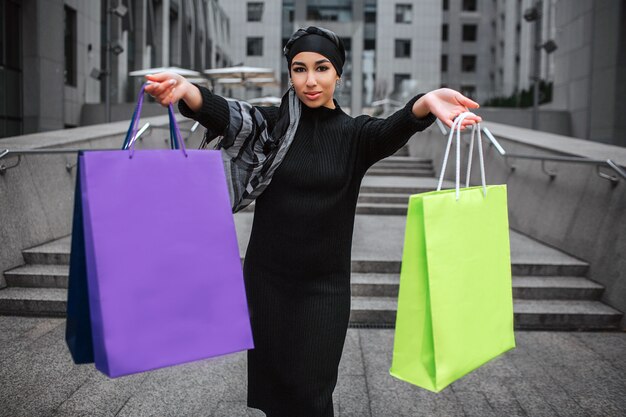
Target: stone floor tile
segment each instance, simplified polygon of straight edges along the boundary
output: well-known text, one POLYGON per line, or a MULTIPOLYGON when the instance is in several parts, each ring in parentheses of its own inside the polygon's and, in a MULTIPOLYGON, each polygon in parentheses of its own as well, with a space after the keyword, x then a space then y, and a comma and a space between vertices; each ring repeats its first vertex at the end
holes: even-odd
MULTIPOLYGON (((538 416, 626 416, 626 371, 626 334, 598 332, 542 332, 520 331, 516 333, 517 348, 502 355, 453 383, 439 393, 433 393, 391 377, 388 372, 392 356, 394 331, 390 329, 349 329, 334 397, 337 417, 375 417, 538 416)), ((0 317, 0 417, 39 416, 194 416, 263 417, 263 412, 246 408, 246 353, 242 352, 115 379, 108 378, 90 365, 74 365, 64 342, 64 320, 15 317, 0 317)))
POLYGON ((363 376, 364 374, 363 361, 359 334, 357 329, 348 329, 344 346, 344 351, 339 366, 339 374, 346 376, 363 376))

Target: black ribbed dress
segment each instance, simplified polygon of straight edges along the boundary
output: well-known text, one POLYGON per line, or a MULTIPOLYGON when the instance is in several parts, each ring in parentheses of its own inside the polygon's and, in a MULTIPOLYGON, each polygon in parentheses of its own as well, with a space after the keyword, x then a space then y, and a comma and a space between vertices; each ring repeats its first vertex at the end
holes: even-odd
MULTIPOLYGON (((255 349, 248 351, 248 406, 263 410, 269 417, 320 417, 333 416, 332 398, 350 314, 351 245, 356 204, 361 181, 367 169, 375 162, 394 153, 416 132, 424 129, 436 120, 432 113, 419 120, 411 111, 412 105, 421 96, 416 96, 404 107, 385 120, 364 116, 353 118, 345 114, 335 101, 335 110, 324 107, 313 109, 303 105, 300 123, 289 150, 263 194, 257 198, 252 229, 244 263, 244 271, 255 349)), ((195 114, 180 100, 179 107, 182 114, 195 119, 214 132, 224 132, 228 122, 228 106, 223 98, 213 95, 206 88, 200 87, 203 97, 203 107, 195 114)), ((278 108, 261 108, 271 130, 278 115, 278 108)))

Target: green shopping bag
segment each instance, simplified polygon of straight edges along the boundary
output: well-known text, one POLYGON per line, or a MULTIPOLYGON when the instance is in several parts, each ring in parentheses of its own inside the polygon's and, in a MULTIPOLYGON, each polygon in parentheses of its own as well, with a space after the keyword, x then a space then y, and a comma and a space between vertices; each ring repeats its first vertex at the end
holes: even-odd
MULTIPOLYGON (((440 190, 454 130, 454 125, 450 133, 439 184, 438 190, 411 196, 409 204, 403 253, 391 375, 405 381, 438 393, 448 385, 501 354, 515 347, 506 185, 485 186, 480 129, 478 143, 483 186, 459 189, 460 133, 457 129, 457 151, 456 188, 452 190, 440 190)), ((470 144, 470 162, 474 139, 475 125, 470 144)), ((455 123, 465 118, 462 113, 455 123)), ((468 182, 471 166, 468 162, 468 182)))

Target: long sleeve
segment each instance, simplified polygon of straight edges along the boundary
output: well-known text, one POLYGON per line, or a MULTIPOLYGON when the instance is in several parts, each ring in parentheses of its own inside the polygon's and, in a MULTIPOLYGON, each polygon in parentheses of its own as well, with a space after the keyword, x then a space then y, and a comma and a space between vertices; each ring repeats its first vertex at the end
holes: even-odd
POLYGON ((214 94, 207 88, 193 83, 199 89, 202 96, 202 107, 196 112, 192 111, 183 100, 179 100, 178 107, 181 114, 186 117, 197 121, 214 134, 213 136, 222 135, 229 123, 229 107, 227 101, 222 97, 214 94))
POLYGON ((419 94, 413 98, 403 107, 385 119, 366 116, 361 116, 358 118, 362 124, 359 135, 361 155, 362 160, 366 168, 372 165, 376 162, 386 157, 391 155, 404 146, 414 133, 424 130, 436 121, 436 117, 431 113, 422 118, 416 117, 412 111, 413 104, 425 94, 419 94))

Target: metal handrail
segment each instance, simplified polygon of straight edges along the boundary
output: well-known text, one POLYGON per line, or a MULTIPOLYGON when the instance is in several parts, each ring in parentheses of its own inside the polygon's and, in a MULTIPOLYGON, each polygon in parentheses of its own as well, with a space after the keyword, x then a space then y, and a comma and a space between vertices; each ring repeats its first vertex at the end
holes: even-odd
MULTIPOLYGON (((34 149, 24 150, 14 149, 16 150, 6 149, 0 150, 0 160, 6 157, 17 156, 17 162, 8 166, 0 163, 0 175, 4 175, 7 170, 14 168, 20 165, 21 161, 23 155, 34 154, 67 154, 76 153, 84 151, 96 150, 100 151, 119 150, 119 148, 107 148, 87 149, 65 148, 59 149, 34 149)), ((153 126, 147 121, 137 133, 136 138, 141 141, 143 133, 148 129, 169 129, 169 127, 153 126)), ((185 141, 196 131, 200 123, 196 121, 190 129, 190 134, 182 139, 185 141)), ((66 164, 66 168, 69 173, 76 164, 70 164, 66 164)), ((169 141, 166 137, 165 142, 169 141)))
MULTIPOLYGON (((503 157, 506 164, 512 172, 516 170, 516 166, 509 164, 509 159, 524 159, 541 161, 542 172, 549 176, 551 180, 557 177, 557 173, 553 171, 548 171, 545 166, 545 162, 557 162, 596 165, 596 172, 598 176, 611 182, 613 186, 617 185, 621 179, 626 180, 626 170, 622 167, 618 165, 611 159, 599 160, 580 157, 550 156, 542 156, 523 154, 516 154, 506 152, 487 127, 481 127, 482 132, 484 132, 490 142, 497 150, 499 154, 503 157), (600 170, 602 166, 608 167, 618 175, 608 175, 600 170)), ((443 135, 447 135, 446 128, 438 118, 436 121, 443 135)))

